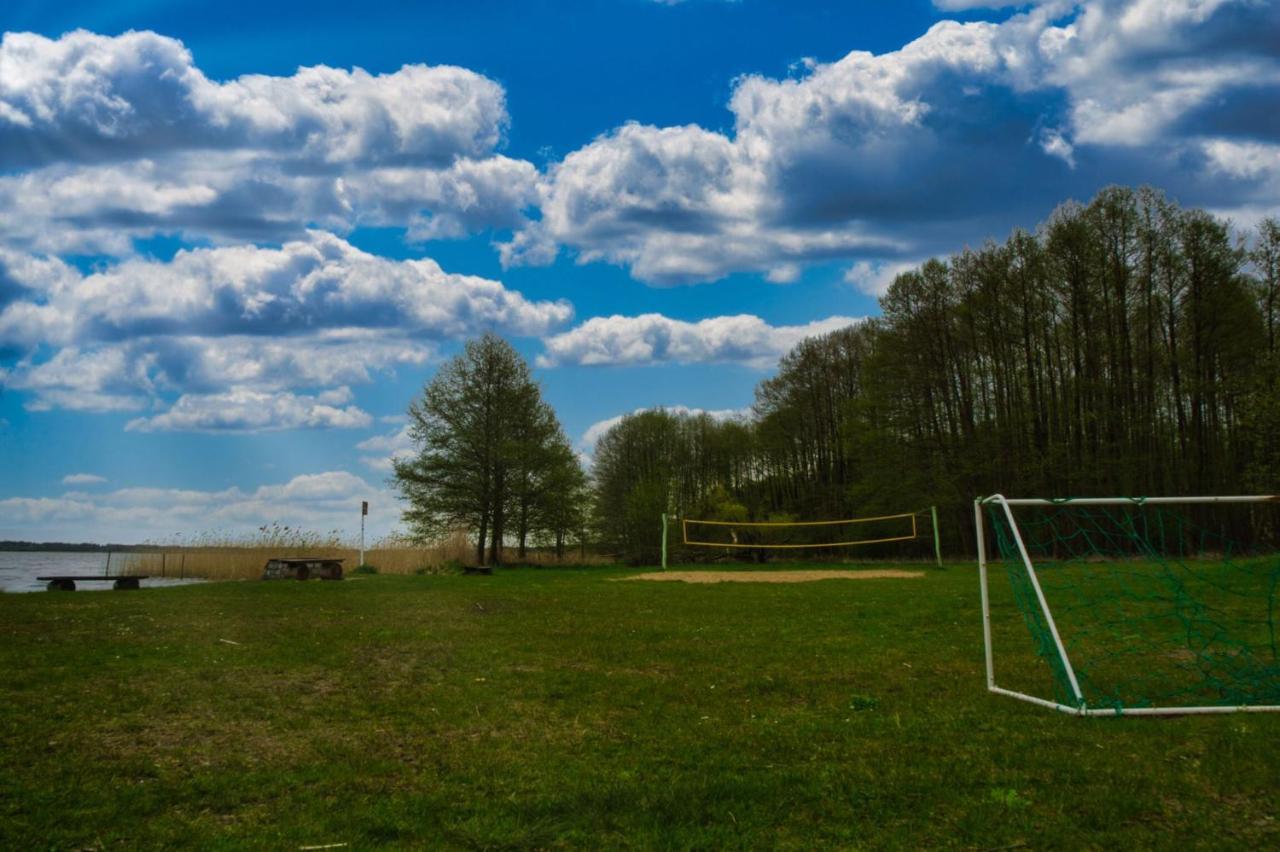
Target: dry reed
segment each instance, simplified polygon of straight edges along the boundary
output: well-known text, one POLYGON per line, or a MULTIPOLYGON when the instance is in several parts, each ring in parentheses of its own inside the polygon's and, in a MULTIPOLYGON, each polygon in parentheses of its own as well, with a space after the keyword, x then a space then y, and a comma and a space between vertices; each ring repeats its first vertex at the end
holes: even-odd
MULTIPOLYGON (((274 524, 262 527, 253 536, 235 537, 217 533, 206 533, 187 543, 179 539, 158 544, 161 549, 125 554, 121 574, 197 578, 216 580, 259 579, 268 559, 284 557, 341 558, 347 574, 358 568, 359 548, 342 539, 337 531, 323 534, 274 524)), ((421 544, 394 535, 381 539, 366 546, 364 563, 382 574, 426 574, 454 572, 475 564, 474 544, 464 530, 459 530, 433 544, 421 544)), ((521 562, 525 564, 554 565, 579 565, 587 562, 576 550, 557 560, 553 553, 533 549, 521 562)), ((515 549, 504 548, 504 562, 511 563, 515 556, 515 549)))

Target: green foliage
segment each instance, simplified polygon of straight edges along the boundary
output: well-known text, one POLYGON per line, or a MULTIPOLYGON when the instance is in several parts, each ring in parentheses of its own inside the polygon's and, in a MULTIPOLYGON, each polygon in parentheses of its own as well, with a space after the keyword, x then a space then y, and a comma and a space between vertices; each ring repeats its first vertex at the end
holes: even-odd
POLYGON ((707 519, 726 521, 746 521, 750 518, 747 507, 734 499, 727 489, 721 485, 717 485, 708 492, 705 503, 707 519))
POLYGON ((376 566, 368 564, 361 564, 354 568, 351 573, 357 575, 374 575, 378 574, 378 569, 376 566))

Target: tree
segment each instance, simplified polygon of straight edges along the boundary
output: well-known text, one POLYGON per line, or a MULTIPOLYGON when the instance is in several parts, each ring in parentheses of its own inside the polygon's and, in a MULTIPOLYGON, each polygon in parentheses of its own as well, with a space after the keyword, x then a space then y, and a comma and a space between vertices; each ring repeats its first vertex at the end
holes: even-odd
POLYGON ((418 451, 416 456, 394 462, 394 482, 410 506, 403 514, 414 538, 433 541, 461 527, 475 533, 477 563, 501 565, 509 518, 514 517, 522 553, 529 525, 534 482, 545 473, 541 460, 553 453, 553 445, 564 437, 553 411, 545 404, 524 360, 508 343, 492 333, 466 343, 463 352, 444 365, 409 408, 410 432, 418 451))
POLYGON ((554 540, 557 558, 563 557, 564 543, 570 532, 581 528, 581 508, 584 498, 585 474, 551 407, 539 399, 516 410, 511 476, 511 515, 516 524, 517 558, 526 559, 528 542, 533 538, 554 540))
POLYGON ((1266 218, 1259 225, 1257 238, 1249 257, 1256 270, 1256 293, 1265 328, 1268 354, 1276 355, 1280 346, 1280 219, 1266 218))
POLYGON ((674 510, 672 495, 674 475, 684 457, 680 450, 678 417, 661 409, 626 416, 597 442, 594 453, 593 474, 595 492, 593 521, 601 541, 636 561, 653 560, 657 554, 658 540, 654 532, 661 514, 674 510))
POLYGON ((553 547, 557 559, 563 559, 566 543, 571 539, 582 535, 586 521, 586 508, 590 497, 588 481, 576 454, 562 434, 552 445, 549 464, 543 475, 543 487, 537 498, 535 534, 553 547))

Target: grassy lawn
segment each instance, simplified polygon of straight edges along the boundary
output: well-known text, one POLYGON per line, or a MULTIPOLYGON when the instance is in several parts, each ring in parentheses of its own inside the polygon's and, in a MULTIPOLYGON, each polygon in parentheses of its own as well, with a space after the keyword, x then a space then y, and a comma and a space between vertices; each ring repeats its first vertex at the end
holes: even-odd
MULTIPOLYGON (((486 577, 358 577, 342 583, 241 582, 136 592, 0 595, 0 848, 281 848, 346 842, 348 848, 721 847, 1258 848, 1279 844, 1280 715, 1082 720, 985 693, 974 569, 956 565, 918 579, 835 580, 789 585, 616 582, 627 570, 517 570, 486 577)), ((1023 631, 1007 599, 995 600, 998 640, 1012 652, 1023 631)), ((1003 670, 1026 680, 1036 669, 1010 659, 1003 670)))

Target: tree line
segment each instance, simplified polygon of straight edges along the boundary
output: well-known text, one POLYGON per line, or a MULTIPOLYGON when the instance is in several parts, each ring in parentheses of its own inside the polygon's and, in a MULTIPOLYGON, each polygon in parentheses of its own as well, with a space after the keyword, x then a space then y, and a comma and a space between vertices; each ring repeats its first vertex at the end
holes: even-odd
POLYGON ((800 343, 781 360, 776 375, 759 384, 750 418, 736 422, 654 410, 625 418, 600 440, 595 452, 592 520, 601 543, 638 561, 656 558, 656 521, 663 511, 687 517, 818 519, 908 511, 935 503, 941 510, 945 546, 953 552, 972 552, 971 500, 996 491, 1025 496, 1139 495, 1274 492, 1280 480, 1280 223, 1269 218, 1247 233, 1202 210, 1181 208, 1154 190, 1111 187, 1086 204, 1065 203, 1036 232, 1016 231, 1003 243, 989 242, 899 275, 880 301, 883 316, 800 343))
POLYGON ((735 520, 808 520, 898 513, 936 504, 941 512, 944 546, 953 553, 972 552, 971 500, 993 492, 1025 496, 1201 494, 1275 491, 1280 478, 1280 222, 1268 218, 1246 232, 1202 210, 1181 208, 1152 189, 1110 187, 1086 204, 1062 204, 1036 232, 1017 230, 1003 243, 990 242, 898 275, 880 301, 882 316, 800 343, 781 359, 776 374, 758 384, 750 417, 728 421, 658 410, 626 416, 597 442, 589 479, 520 354, 492 333, 474 341, 443 367, 408 410, 417 455, 395 462, 395 481, 409 506, 404 518, 414 536, 431 540, 465 528, 476 543, 476 562, 498 564, 509 546, 523 560, 532 545, 563 552, 568 542, 589 540, 605 552, 639 562, 657 559, 660 515, 735 520))

